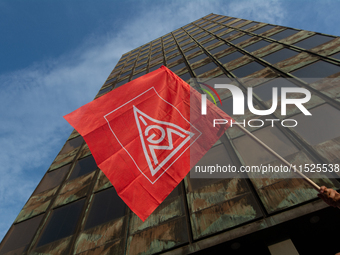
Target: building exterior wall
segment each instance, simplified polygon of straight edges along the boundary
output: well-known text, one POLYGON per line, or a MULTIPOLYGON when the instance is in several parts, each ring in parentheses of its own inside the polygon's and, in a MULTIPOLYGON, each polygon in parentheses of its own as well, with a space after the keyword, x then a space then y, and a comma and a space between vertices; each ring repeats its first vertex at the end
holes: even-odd
MULTIPOLYGON (((302 255, 305 250, 305 239, 297 234, 303 232, 301 228, 309 229, 308 237, 313 239, 313 232, 324 230, 334 234, 340 223, 327 215, 339 218, 339 213, 331 210, 321 201, 317 199, 317 192, 299 178, 286 179, 279 176, 258 178, 249 172, 247 178, 242 174, 222 179, 194 179, 187 176, 144 223, 123 203, 106 177, 96 166, 87 146, 77 132, 73 131, 68 140, 25 205, 0 245, 0 254, 143 254, 166 253, 181 254, 228 250, 237 254, 248 251, 260 251, 264 254, 270 254, 268 246, 290 238, 302 255), (310 221, 311 226, 304 225, 305 219, 310 221)), ((287 78, 293 86, 307 88, 312 94, 311 99, 305 106, 314 116, 307 120, 296 107, 288 107, 286 116, 282 116, 278 108, 271 116, 276 119, 296 118, 300 125, 295 128, 286 128, 276 123, 272 128, 269 122, 262 127, 246 128, 265 142, 293 165, 309 164, 340 164, 340 86, 338 78, 340 74, 340 38, 329 35, 225 16, 210 14, 198 20, 124 54, 99 91, 97 98, 124 84, 164 65, 186 81, 192 78, 199 78, 208 83, 210 78, 233 79, 244 93, 249 86, 253 88, 253 100, 259 109, 269 109, 272 103, 264 91, 271 87, 270 80, 276 78, 287 78)), ((202 160, 206 164, 220 162, 237 166, 269 163, 279 165, 279 161, 272 157, 236 128, 229 128, 202 160)), ((339 172, 330 177, 322 173, 315 173, 312 177, 317 184, 339 189, 339 172)), ((259 118, 247 110, 245 116, 232 116, 239 121, 259 118)), ((231 93, 219 91, 224 105, 230 104, 231 93)), ((201 92, 198 83, 189 83, 201 92)), ((298 98, 300 94, 291 94, 291 98, 298 98)), ((332 245, 328 251, 334 251, 332 245)))

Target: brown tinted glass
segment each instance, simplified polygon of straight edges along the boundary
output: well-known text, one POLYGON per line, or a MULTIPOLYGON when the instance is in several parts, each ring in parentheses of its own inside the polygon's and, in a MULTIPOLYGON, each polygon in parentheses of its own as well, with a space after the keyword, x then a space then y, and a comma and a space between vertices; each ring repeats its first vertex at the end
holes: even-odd
POLYGON ((245 30, 258 24, 258 22, 252 22, 248 24, 240 27, 238 28, 245 30))
POLYGON ((104 223, 117 218, 124 216, 126 207, 125 203, 122 200, 117 194, 114 188, 110 188, 103 191, 99 192, 94 195, 92 204, 89 213, 85 226, 85 229, 88 229, 104 223))
MULTIPOLYGON (((243 136, 235 139, 234 138, 233 142, 237 150, 240 154, 244 161, 246 165, 250 166, 254 166, 271 162, 278 159, 270 153, 266 151, 263 147, 246 135, 243 136)), ((272 149, 277 153, 283 157, 290 155, 299 151, 278 128, 269 126, 270 127, 263 128, 257 131, 253 132, 253 134, 272 149)))
POLYGON ((219 40, 217 39, 213 39, 215 40, 212 40, 208 42, 203 44, 204 47, 207 47, 215 43, 219 42, 219 40))
POLYGON ((222 64, 226 64, 227 63, 243 56, 245 55, 237 51, 235 52, 234 52, 219 59, 219 60, 222 64))
POLYGON ((112 86, 110 86, 108 87, 103 89, 99 91, 98 95, 101 95, 111 90, 112 88, 112 86))
POLYGON ((291 29, 288 29, 284 30, 276 34, 269 36, 271 38, 276 40, 280 40, 290 36, 297 33, 299 31, 297 30, 291 29))
MULTIPOLYGON (((211 148, 199 161, 196 165, 203 169, 204 167, 220 165, 218 166, 224 166, 233 165, 233 163, 228 154, 223 144, 221 144, 211 148)), ((201 173, 196 173, 195 176, 200 178, 193 178, 194 174, 190 174, 190 178, 191 188, 194 190, 207 185, 222 180, 218 178, 209 179, 209 177, 211 178, 210 174, 209 172, 205 173, 203 172, 199 172, 201 173)), ((192 169, 191 172, 195 171, 196 170, 192 169)), ((224 175, 223 173, 220 174, 224 175)))
POLYGON ((270 44, 272 43, 266 41, 260 40, 262 41, 259 41, 244 48, 243 49, 249 52, 252 52, 262 48, 269 45, 270 44))
POLYGON ((62 154, 67 153, 80 146, 81 146, 84 140, 83 139, 81 136, 79 136, 75 138, 67 141, 64 146, 60 153, 58 154, 62 154))
POLYGON ((234 44, 236 44, 244 41, 250 38, 252 38, 252 37, 248 35, 244 35, 240 37, 231 41, 230 42, 234 44))
POLYGON ((334 39, 334 37, 326 36, 317 34, 315 35, 310 37, 299 42, 294 44, 294 46, 300 47, 304 49, 310 49, 327 42, 334 39))
POLYGON ((289 58, 294 56, 298 54, 299 52, 285 48, 278 51, 268 55, 264 57, 263 58, 263 59, 272 64, 274 64, 289 58))
POLYGON ((321 60, 301 68, 295 71, 291 72, 293 75, 301 79, 306 81, 308 83, 314 82, 318 80, 329 76, 336 73, 340 72, 340 66, 334 65, 325 61, 321 61, 321 60))
POLYGON ((253 90, 253 92, 257 95, 265 102, 269 100, 272 100, 272 90, 275 86, 277 88, 278 96, 279 98, 281 94, 281 88, 286 87, 298 87, 293 83, 291 82, 286 79, 280 78, 278 78, 256 87, 253 90))
POLYGON ((21 254, 27 250, 32 239, 41 221, 45 214, 43 214, 12 226, 9 231, 7 235, 3 240, 0 247, 0 255, 6 254, 7 252, 12 251, 11 255, 12 254, 21 254))
POLYGON ((198 75, 202 74, 211 70, 215 69, 218 66, 214 63, 212 62, 210 63, 205 65, 198 68, 194 69, 195 74, 198 75))
POLYGON ((72 180, 78 177, 94 171, 97 169, 97 165, 92 155, 85 158, 78 160, 68 180, 72 180))
POLYGON ((65 237, 69 236, 73 234, 76 228, 85 200, 81 198, 81 200, 69 204, 53 210, 52 214, 50 216, 46 226, 39 241, 38 242, 37 247, 47 244, 65 237))
POLYGON ((128 82, 128 78, 127 78, 123 80, 118 82, 114 87, 115 88, 117 88, 123 85, 128 82))
POLYGON ((201 54, 191 59, 189 59, 189 62, 192 64, 198 61, 207 57, 207 55, 203 53, 204 54, 201 54))
POLYGON ((263 27, 253 31, 251 31, 252 33, 259 34, 263 33, 275 27, 276 26, 271 25, 267 25, 263 27))
POLYGON ((225 44, 221 45, 213 49, 209 50, 211 54, 214 54, 226 49, 230 47, 229 46, 225 44))
POLYGON ((186 67, 185 63, 181 63, 181 64, 173 66, 174 67, 169 68, 170 70, 174 72, 182 68, 186 67))
POLYGON ((43 191, 51 189, 59 185, 63 180, 65 176, 68 172, 70 168, 71 164, 69 164, 67 165, 47 173, 43 178, 42 180, 35 191, 34 191, 33 195, 43 192, 43 191))
POLYGON ((311 116, 307 116, 302 113, 297 115, 293 117, 298 123, 297 127, 292 128, 311 145, 315 145, 340 136, 340 111, 328 104, 324 104, 308 111, 313 115, 311 116))
POLYGON ((236 75, 238 77, 245 77, 264 68, 266 67, 256 62, 252 62, 236 69, 232 70, 232 73, 236 75))

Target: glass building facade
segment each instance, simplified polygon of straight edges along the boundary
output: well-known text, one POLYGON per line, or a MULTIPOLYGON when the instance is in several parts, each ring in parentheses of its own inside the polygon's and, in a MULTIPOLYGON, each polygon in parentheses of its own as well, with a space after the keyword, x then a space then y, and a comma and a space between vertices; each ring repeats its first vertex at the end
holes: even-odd
MULTIPOLYGON (((153 254, 157 253, 180 254, 207 254, 211 252, 230 254, 325 254, 334 254, 339 251, 337 233, 340 226, 340 211, 329 207, 317 197, 317 192, 301 179, 266 176, 258 178, 251 173, 220 179, 193 179, 188 175, 144 223, 121 200, 104 174, 98 169, 84 139, 74 130, 0 244, 0 255, 27 254, 153 254)), ((271 87, 294 87, 307 88, 311 93, 311 99, 304 106, 312 113, 312 117, 305 116, 295 107, 288 107, 285 119, 295 118, 299 126, 286 128, 275 121, 273 128, 269 121, 260 127, 246 127, 249 131, 261 139, 289 162, 296 165, 313 164, 324 164, 336 166, 340 163, 340 37, 214 14, 204 17, 122 55, 119 61, 97 94, 97 98, 124 84, 164 65, 188 83, 191 78, 199 78, 208 82, 211 78, 235 79, 240 89, 245 92, 249 86, 253 88, 252 98, 256 109, 268 109, 272 106, 271 87)), ((279 164, 278 160, 259 147, 255 142, 236 128, 229 128, 198 164, 242 165, 279 164)), ((311 178, 318 184, 336 189, 340 189, 339 172, 334 171, 331 176, 316 172, 311 178)), ((219 90, 223 104, 218 106, 229 114, 232 103, 231 94, 219 90)), ((278 110, 264 118, 283 119, 278 110)), ((247 110, 243 119, 260 119, 247 110)), ((290 98, 298 98, 300 94, 292 94, 290 98)), ((200 87, 193 83, 194 88, 201 92, 200 87)), ((233 116, 237 121, 241 121, 241 116, 233 116)))

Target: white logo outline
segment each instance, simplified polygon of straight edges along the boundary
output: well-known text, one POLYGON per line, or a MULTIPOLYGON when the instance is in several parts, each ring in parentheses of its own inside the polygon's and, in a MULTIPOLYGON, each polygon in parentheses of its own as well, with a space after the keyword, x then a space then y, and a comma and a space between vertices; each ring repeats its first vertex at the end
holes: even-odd
POLYGON ((191 145, 195 143, 198 138, 202 135, 201 131, 200 131, 185 118, 182 114, 175 106, 168 102, 160 96, 157 92, 153 86, 142 93, 130 100, 120 106, 112 111, 103 116, 107 123, 112 133, 118 142, 121 146, 126 152, 132 160, 137 168, 151 184, 154 184, 171 166, 174 163, 180 158, 185 151, 191 147, 191 145), (158 97, 166 103, 172 106, 180 115, 186 122, 190 124, 190 126, 196 130, 198 135, 197 136, 183 151, 168 167, 168 168, 163 171, 154 181, 152 181, 145 175, 129 152, 127 150, 122 144, 114 132, 107 117, 109 115, 118 110, 124 106, 130 103, 134 100, 146 93, 150 91, 150 89, 154 91, 158 97))
MULTIPOLYGON (((152 176, 153 176, 181 149, 195 134, 184 129, 172 123, 157 120, 152 118, 140 110, 134 105, 133 106, 134 114, 136 122, 140 136, 144 154, 150 169, 152 176), (171 126, 177 128, 185 134, 187 134, 187 136, 182 143, 173 150, 162 162, 158 164, 158 160, 155 154, 155 149, 172 150, 173 146, 171 133, 174 133, 178 135, 183 138, 186 136, 181 133, 171 128, 167 128, 167 135, 169 143, 169 146, 164 146, 150 145, 148 146, 152 156, 155 165, 159 165, 154 169, 152 164, 145 144, 142 130, 140 126, 139 120, 140 118, 144 125, 146 123, 142 116, 147 118, 156 123, 171 126), (138 119, 138 113, 141 114, 138 119)), ((159 143, 165 138, 165 133, 164 129, 159 126, 153 125, 149 125, 145 131, 145 135, 147 135, 149 130, 156 128, 160 130, 162 134, 158 140, 152 140, 155 134, 150 135, 147 139, 147 141, 154 144, 159 143)))

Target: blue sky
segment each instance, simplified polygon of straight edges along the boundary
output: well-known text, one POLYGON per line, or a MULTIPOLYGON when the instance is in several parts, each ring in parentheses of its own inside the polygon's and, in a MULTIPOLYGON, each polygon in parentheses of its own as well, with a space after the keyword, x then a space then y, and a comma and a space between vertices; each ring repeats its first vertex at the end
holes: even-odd
POLYGON ((63 145, 73 129, 62 116, 91 101, 114 67, 122 54, 210 13, 226 15, 340 36, 339 16, 340 0, 286 0, 282 1, 268 0, 191 1, 137 0, 114 1, 100 0, 95 1, 83 0, 0 0, 0 158, 0 240, 1 240, 63 145))

